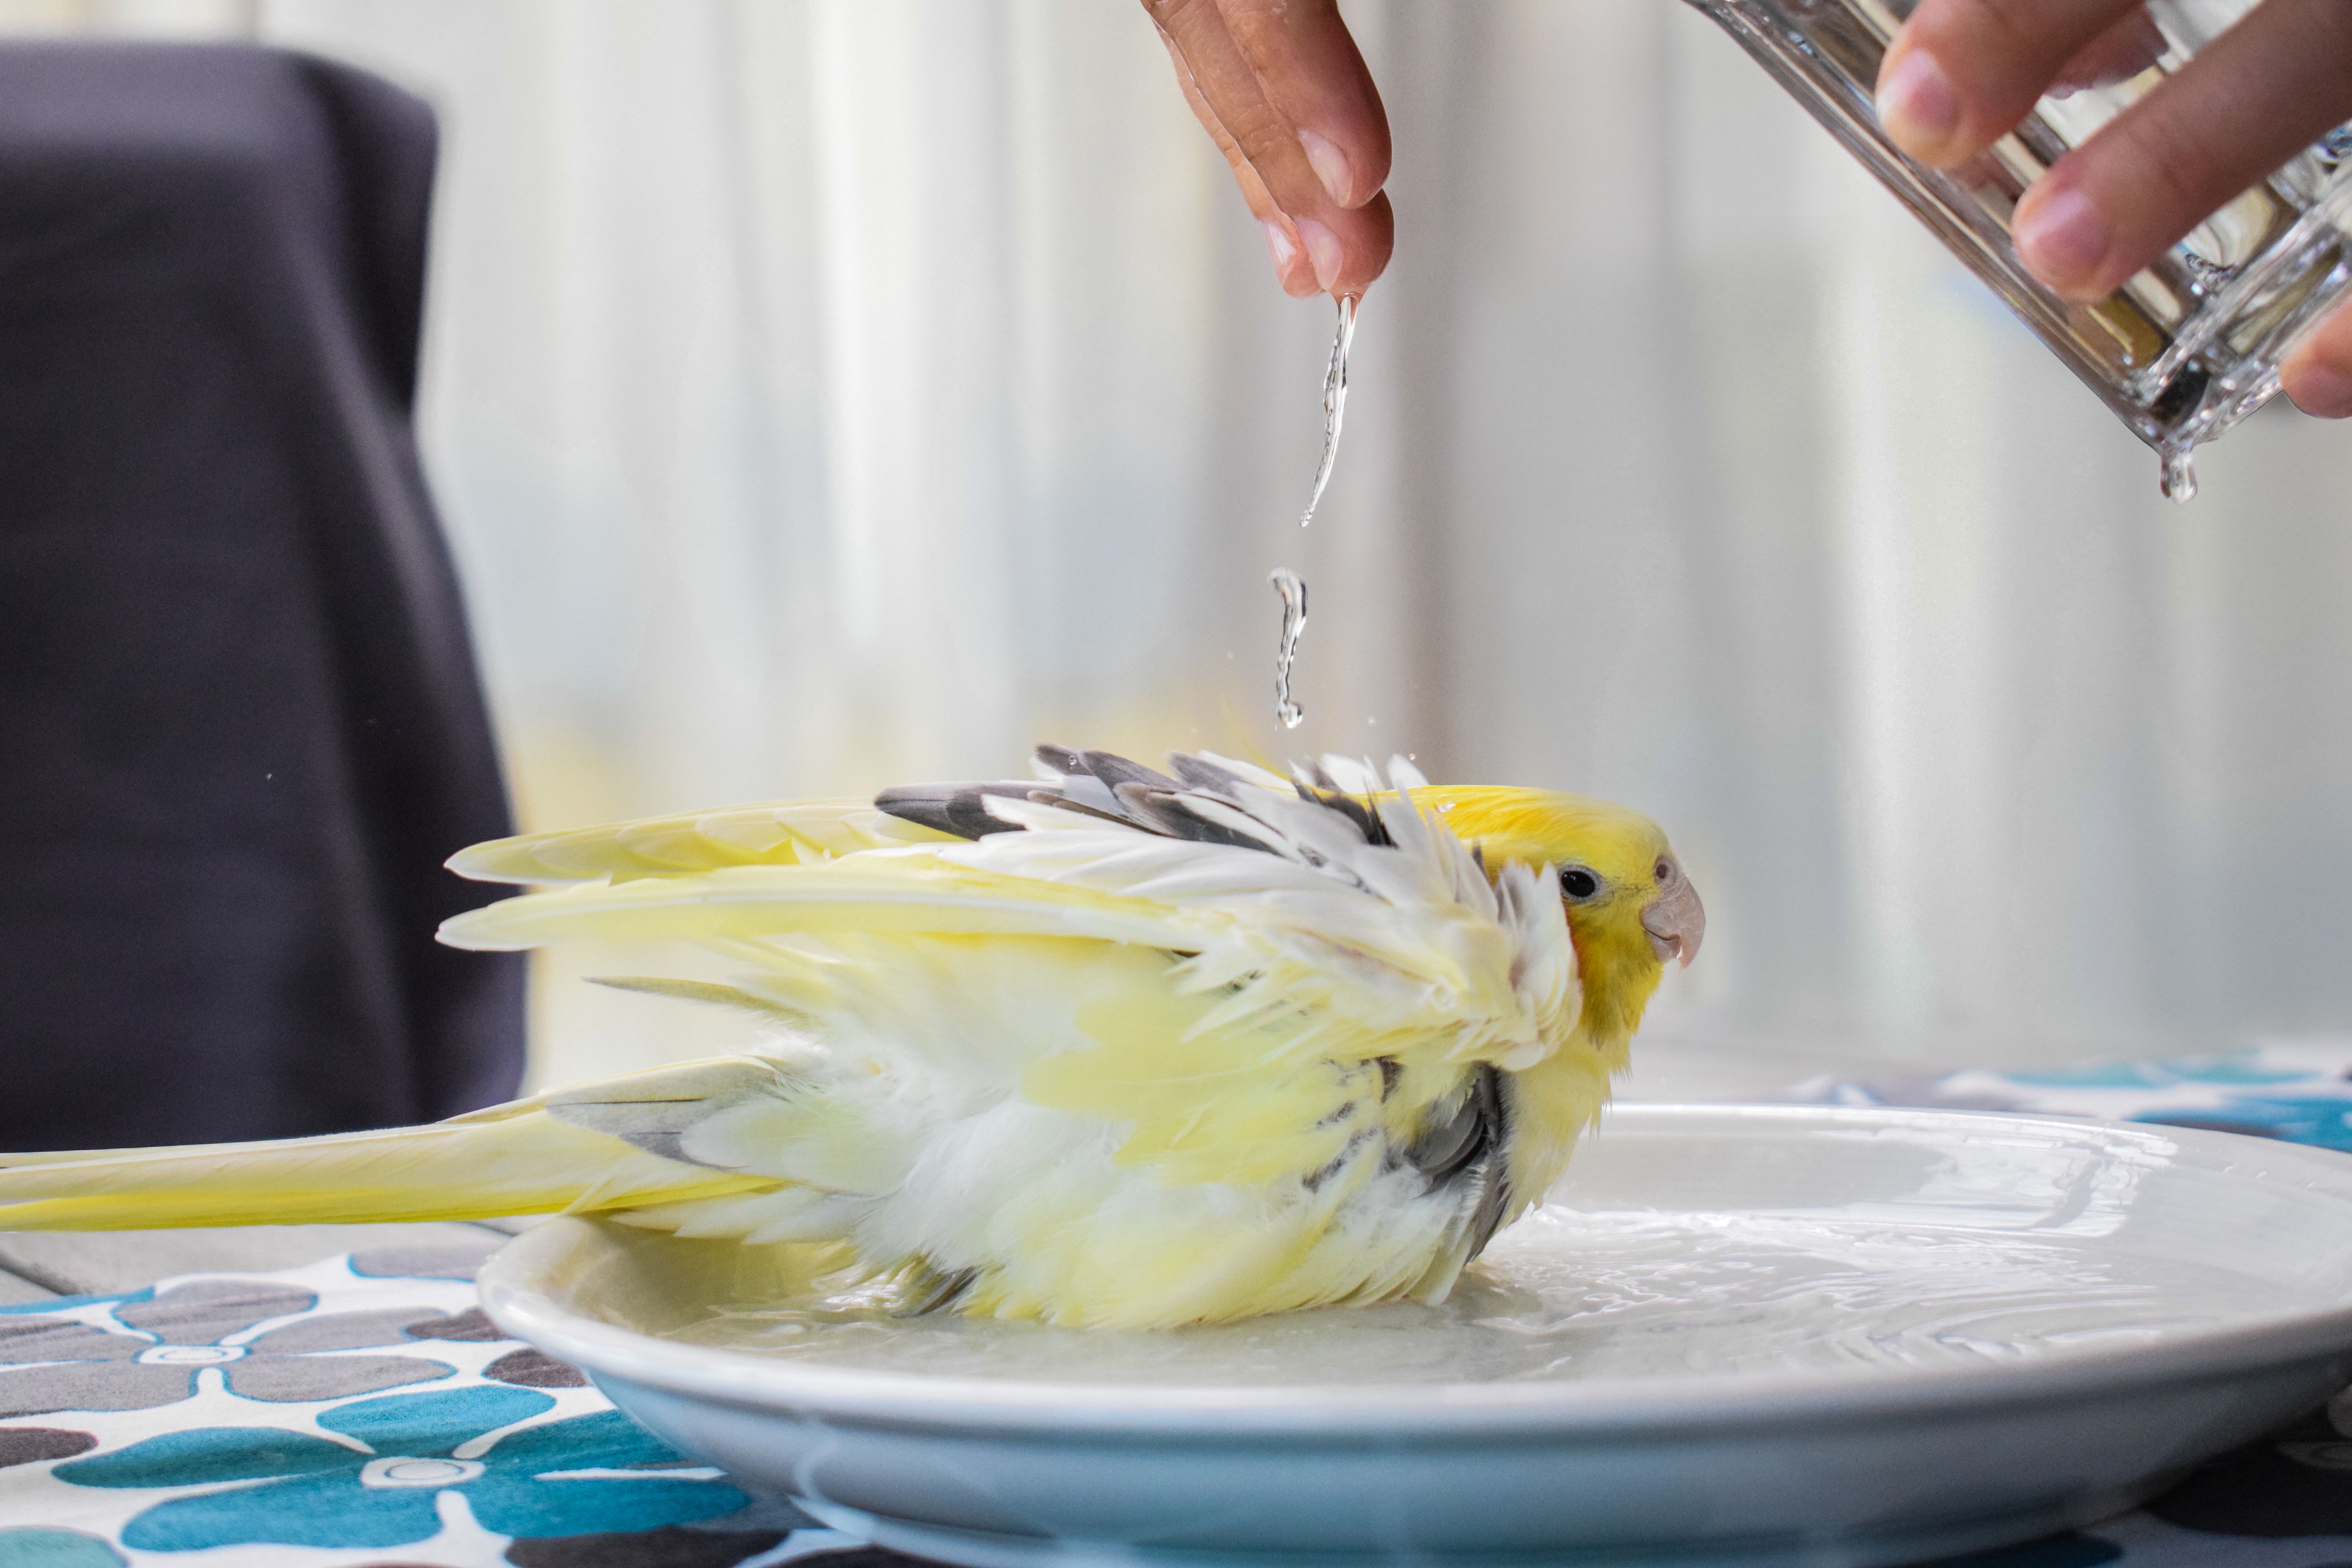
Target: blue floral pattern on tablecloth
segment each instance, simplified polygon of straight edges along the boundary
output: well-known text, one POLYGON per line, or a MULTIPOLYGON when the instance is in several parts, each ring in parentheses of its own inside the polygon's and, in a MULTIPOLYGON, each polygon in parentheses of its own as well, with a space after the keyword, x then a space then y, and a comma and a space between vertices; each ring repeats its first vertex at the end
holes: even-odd
POLYGON ((1944 1073, 1821 1079, 1796 1087, 1790 1098, 1813 1102, 2006 1110, 2226 1131, 2352 1152, 2352 1041, 2297 1040, 2266 1043, 2227 1053, 2181 1058, 2094 1063, 2048 1070, 2007 1071, 1976 1068, 1944 1073))
POLYGON ((452 1366, 416 1355, 330 1356, 320 1352, 411 1344, 408 1326, 433 1314, 415 1308, 319 1313, 317 1293, 261 1280, 208 1278, 116 1300, 108 1321, 95 1322, 25 1310, 0 1318, 0 1419, 73 1409, 118 1411, 149 1409, 192 1397, 203 1369, 215 1366, 239 1396, 268 1402, 308 1402, 449 1377, 452 1366), (292 1320, 256 1332, 276 1320, 292 1320))
POLYGON ((677 1455, 621 1415, 572 1369, 507 1337, 479 1311, 467 1261, 423 1250, 379 1249, 291 1270, 184 1277, 132 1292, 0 1308, 0 1409, 40 1420, 0 1419, 0 1568, 145 1568, 169 1563, 236 1563, 239 1552, 268 1551, 272 1565, 342 1568, 395 1550, 398 1562, 446 1568, 530 1568, 553 1562, 606 1568, 725 1568, 784 1549, 794 1559, 849 1545, 779 1502, 756 1500, 716 1471, 677 1455))
POLYGON ((133 1517, 121 1532, 122 1545, 153 1551, 185 1551, 241 1544, 388 1547, 413 1544, 439 1532, 438 1495, 457 1491, 483 1529, 508 1536, 549 1536, 647 1530, 740 1511, 751 1499, 704 1473, 667 1478, 646 1467, 676 1467, 679 1457, 612 1410, 524 1427, 484 1444, 485 1435, 547 1413, 556 1402, 545 1394, 521 1388, 478 1386, 443 1392, 392 1395, 341 1405, 318 1418, 319 1428, 362 1447, 274 1427, 204 1428, 160 1435, 120 1450, 57 1465, 53 1476, 76 1486, 152 1489, 202 1486, 218 1488, 158 1503, 133 1517), (613 1473, 644 1469, 642 1479, 613 1473))

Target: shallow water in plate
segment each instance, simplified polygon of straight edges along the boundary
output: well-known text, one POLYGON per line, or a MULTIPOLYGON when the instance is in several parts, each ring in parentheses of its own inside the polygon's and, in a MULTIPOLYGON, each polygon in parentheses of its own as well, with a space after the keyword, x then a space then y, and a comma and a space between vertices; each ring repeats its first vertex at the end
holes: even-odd
POLYGON ((2118 1252, 2112 1240, 1842 1216, 1834 1213, 1583 1213, 1550 1207, 1507 1229, 1445 1303, 1294 1312, 1222 1327, 1153 1332, 1074 1330, 951 1315, 895 1320, 879 1294, 853 1291, 797 1306, 720 1309, 665 1338, 857 1370, 1057 1383, 1183 1384, 1467 1383, 1824 1369, 1974 1364, 2147 1342, 2243 1318, 2251 1309, 2291 1309, 2277 1282, 2195 1262, 2118 1252))

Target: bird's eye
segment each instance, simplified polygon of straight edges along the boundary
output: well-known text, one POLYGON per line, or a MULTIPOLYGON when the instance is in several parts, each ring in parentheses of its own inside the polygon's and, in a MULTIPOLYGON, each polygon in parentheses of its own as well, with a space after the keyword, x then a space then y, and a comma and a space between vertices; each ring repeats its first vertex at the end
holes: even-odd
POLYGON ((1559 872, 1559 882, 1564 897, 1580 900, 1591 898, 1598 889, 1599 884, 1597 878, 1591 871, 1579 868, 1569 868, 1559 872))
POLYGON ((1654 869, 1655 879, 1659 884, 1663 885, 1671 880, 1675 870, 1674 863, 1669 859, 1662 858, 1656 863, 1654 869))

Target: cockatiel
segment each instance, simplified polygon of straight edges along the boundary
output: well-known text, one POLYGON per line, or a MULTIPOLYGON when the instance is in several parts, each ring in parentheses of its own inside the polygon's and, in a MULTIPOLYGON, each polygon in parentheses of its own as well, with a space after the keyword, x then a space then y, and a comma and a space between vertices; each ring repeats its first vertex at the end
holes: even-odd
POLYGON ((1108 753, 1040 748, 1034 782, 896 787, 872 800, 761 805, 487 843, 452 859, 467 877, 546 887, 448 921, 442 938, 465 948, 525 948, 572 938, 685 939, 729 955, 743 971, 732 984, 635 978, 607 983, 750 1010, 773 1026, 765 1049, 572 1087, 427 1126, 268 1143, 0 1157, 0 1230, 483 1217, 569 1209, 696 1237, 836 1244, 866 1276, 895 1279, 905 1312, 944 1310, 1084 1325, 1172 1326, 1336 1303, 1441 1300, 1495 1232, 1548 1190, 1601 1109, 1665 961, 1697 952, 1702 905, 1654 822, 1605 802, 1517 788, 1430 787, 1400 758, 1386 790, 1370 765, 1329 760, 1291 780, 1213 754, 1174 756, 1172 778, 1108 753))

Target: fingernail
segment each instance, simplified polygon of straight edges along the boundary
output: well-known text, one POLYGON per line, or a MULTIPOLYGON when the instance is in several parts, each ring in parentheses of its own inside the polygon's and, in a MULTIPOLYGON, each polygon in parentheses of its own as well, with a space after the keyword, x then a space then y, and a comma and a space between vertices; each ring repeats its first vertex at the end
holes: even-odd
POLYGON ((1325 226, 1313 219, 1296 219, 1296 228, 1312 263, 1318 286, 1325 291, 1330 291, 1338 279, 1343 261, 1342 248, 1336 236, 1325 226))
POLYGON ((2352 375, 2315 363, 2303 366, 2293 377, 2290 390, 2294 405, 2307 414, 2326 418, 2352 417, 2352 375))
POLYGON ((2042 200, 2021 203, 2012 233, 2015 248, 2030 271, 2061 292, 2091 284, 2109 248, 2109 235, 2104 217, 2087 196, 2072 189, 2057 191, 2042 200))
POLYGON ((1948 140, 1959 127, 1960 105, 1950 82, 1932 55, 1916 47, 1903 57, 1877 90, 1876 108, 1883 126, 1897 143, 1916 156, 1928 156, 1948 140))
POLYGON ((1264 226, 1272 258, 1278 275, 1286 275, 1297 252, 1296 245, 1282 225, 1275 220, 1264 220, 1264 226))
POLYGON ((1331 199, 1344 207, 1350 205, 1352 187, 1349 163, 1344 152, 1330 140, 1311 130, 1302 129, 1297 132, 1297 138, 1310 163, 1331 199))

